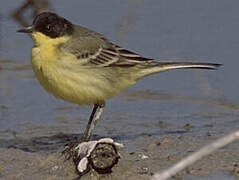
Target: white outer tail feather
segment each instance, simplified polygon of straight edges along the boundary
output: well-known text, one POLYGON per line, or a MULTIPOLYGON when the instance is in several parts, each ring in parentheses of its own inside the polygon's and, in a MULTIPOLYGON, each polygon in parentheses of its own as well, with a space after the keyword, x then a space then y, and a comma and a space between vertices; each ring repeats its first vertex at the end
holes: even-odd
POLYGON ((194 68, 201 69, 209 69, 216 70, 222 64, 206 63, 202 63, 184 62, 157 62, 152 66, 148 68, 142 69, 142 73, 140 78, 156 73, 157 73, 169 70, 176 69, 194 68))

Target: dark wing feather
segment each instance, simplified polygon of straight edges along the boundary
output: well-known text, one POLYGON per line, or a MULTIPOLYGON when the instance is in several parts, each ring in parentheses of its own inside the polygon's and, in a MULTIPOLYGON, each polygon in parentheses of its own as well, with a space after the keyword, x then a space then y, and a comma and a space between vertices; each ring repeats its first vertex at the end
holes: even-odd
POLYGON ((116 66, 133 66, 139 64, 145 63, 146 62, 151 62, 155 60, 143 57, 140 55, 125 49, 119 46, 115 45, 114 44, 115 49, 118 51, 120 57, 119 61, 118 61, 115 63, 111 65, 116 66))
MULTIPOLYGON (((151 59, 145 58, 137 54, 127 50, 119 46, 112 44, 111 45, 111 46, 107 48, 99 48, 98 51, 88 57, 88 63, 94 64, 95 65, 104 67, 111 66, 118 66, 122 67, 135 66, 135 65, 151 61, 153 61, 153 59, 151 59)), ((81 55, 81 57, 86 57, 86 55, 81 55)))

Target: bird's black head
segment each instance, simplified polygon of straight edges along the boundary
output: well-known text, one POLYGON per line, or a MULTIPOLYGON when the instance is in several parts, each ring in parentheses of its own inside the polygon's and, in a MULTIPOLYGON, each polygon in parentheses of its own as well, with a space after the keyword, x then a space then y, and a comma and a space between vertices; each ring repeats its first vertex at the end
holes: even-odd
POLYGON ((54 13, 50 12, 43 12, 36 16, 33 22, 32 26, 30 26, 24 29, 19 30, 18 32, 32 33, 33 32, 40 32, 52 38, 55 38, 60 37, 65 35, 69 35, 73 33, 73 25, 67 20, 61 17, 54 13))

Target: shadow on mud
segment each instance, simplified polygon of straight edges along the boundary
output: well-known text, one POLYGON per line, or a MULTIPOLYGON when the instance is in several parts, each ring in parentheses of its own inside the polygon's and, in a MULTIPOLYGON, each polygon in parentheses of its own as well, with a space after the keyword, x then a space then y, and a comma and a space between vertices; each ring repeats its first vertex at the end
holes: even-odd
MULTIPOLYGON (((20 149, 26 152, 30 152, 47 153, 52 153, 63 149, 66 144, 70 142, 77 142, 77 141, 81 136, 81 134, 68 134, 61 133, 51 136, 45 136, 29 138, 29 139, 25 138, 3 139, 0 140, 0 148, 9 148, 20 149)), ((116 141, 125 141, 135 139, 142 137, 160 136, 172 134, 184 134, 190 131, 186 130, 177 130, 175 131, 163 131, 151 133, 142 133, 125 135, 121 135, 110 137, 112 138, 116 141)), ((105 138, 97 135, 94 135, 92 139, 94 140, 96 139, 105 138)))

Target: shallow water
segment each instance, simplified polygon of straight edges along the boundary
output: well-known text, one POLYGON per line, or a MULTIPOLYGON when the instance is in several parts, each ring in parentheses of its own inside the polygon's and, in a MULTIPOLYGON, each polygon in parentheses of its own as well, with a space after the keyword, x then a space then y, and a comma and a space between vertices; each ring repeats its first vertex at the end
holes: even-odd
MULTIPOLYGON (((147 57, 163 60, 167 59, 172 60, 211 62, 224 64, 218 71, 186 70, 176 70, 151 76, 142 80, 116 97, 107 101, 102 120, 98 123, 95 133, 100 137, 111 136, 126 144, 127 148, 131 150, 136 149, 134 142, 141 142, 140 138, 149 135, 161 137, 171 134, 183 134, 187 133, 190 135, 207 133, 208 131, 215 132, 216 136, 238 129, 239 88, 238 79, 239 17, 239 1, 208 0, 194 1, 187 0, 161 1, 99 1, 95 0, 82 2, 71 2, 60 0, 50 2, 56 12, 77 24, 82 25, 106 35, 110 40, 147 57)), ((48 136, 53 136, 60 133, 67 134, 79 134, 83 132, 92 107, 81 107, 58 100, 46 93, 36 80, 30 66, 29 56, 32 43, 31 39, 25 34, 15 33, 21 27, 9 16, 23 1, 15 0, 3 2, 0 8, 1 15, 0 25, 0 136, 3 146, 6 139, 14 140, 16 138, 26 138, 48 136)))

